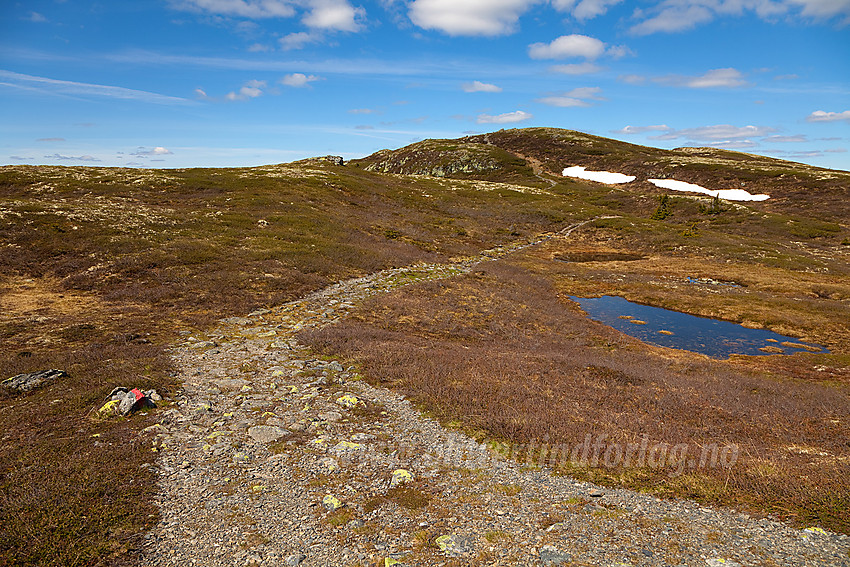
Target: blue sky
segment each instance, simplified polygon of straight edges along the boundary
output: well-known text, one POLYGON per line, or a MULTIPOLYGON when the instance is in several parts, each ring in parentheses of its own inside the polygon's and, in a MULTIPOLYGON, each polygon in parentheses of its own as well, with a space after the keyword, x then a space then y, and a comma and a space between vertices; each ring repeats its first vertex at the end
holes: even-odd
POLYGON ((505 128, 543 126, 569 128, 654 147, 715 146, 835 168, 850 170, 850 0, 154 0, 148 1, 0 0, 0 163, 163 167, 260 165, 328 154, 353 158, 427 138, 450 138, 505 128))

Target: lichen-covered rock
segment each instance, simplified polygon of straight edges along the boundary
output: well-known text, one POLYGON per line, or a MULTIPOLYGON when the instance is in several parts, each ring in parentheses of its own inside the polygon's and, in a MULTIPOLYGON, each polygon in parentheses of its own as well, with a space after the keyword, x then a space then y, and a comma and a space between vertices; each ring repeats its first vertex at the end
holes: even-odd
POLYGON ((339 509, 343 506, 342 502, 334 496, 330 494, 328 494, 323 497, 322 504, 327 510, 332 511, 339 509))
POLYGON ((363 446, 359 444, 347 441, 341 441, 329 450, 332 454, 343 455, 354 453, 362 450, 363 446))
POLYGON ((467 553, 471 553, 474 548, 472 538, 466 536, 452 535, 440 535, 435 541, 438 548, 448 557, 458 557, 467 553))
POLYGON ((411 473, 404 469, 397 469, 393 471, 390 483, 390 489, 413 481, 413 477, 411 473))
POLYGON ((337 398, 336 403, 344 407, 348 408, 352 408, 361 407, 365 406, 365 402, 356 396, 349 393, 347 393, 337 398))

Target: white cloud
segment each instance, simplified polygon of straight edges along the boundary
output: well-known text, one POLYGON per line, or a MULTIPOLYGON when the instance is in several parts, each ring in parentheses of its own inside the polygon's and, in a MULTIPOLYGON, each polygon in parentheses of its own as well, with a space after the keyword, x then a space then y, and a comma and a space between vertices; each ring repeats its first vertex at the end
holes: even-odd
POLYGON ((829 122, 846 120, 850 122, 850 109, 842 112, 829 112, 818 110, 810 114, 805 120, 809 122, 829 122))
POLYGON ((480 114, 477 118, 476 122, 480 124, 502 124, 522 122, 533 118, 532 114, 520 110, 512 112, 496 115, 480 114))
POLYGON ((665 125, 634 126, 629 125, 619 130, 614 130, 610 133, 622 135, 631 135, 640 134, 653 131, 664 131, 664 132, 672 130, 669 126, 665 125))
POLYGON ((266 86, 266 81, 250 80, 243 85, 238 92, 231 92, 225 95, 225 99, 231 101, 246 100, 252 98, 257 98, 263 94, 263 90, 266 86))
POLYGON ((35 141, 39 142, 65 142, 66 140, 65 138, 59 137, 51 137, 47 138, 40 138, 35 141))
POLYGON ((580 21, 584 21, 605 14, 610 6, 620 3, 623 0, 582 0, 575 8, 572 13, 575 18, 580 21))
POLYGON ((472 82, 462 83, 462 91, 469 93, 481 92, 496 93, 502 92, 503 89, 493 84, 485 83, 476 80, 472 82))
POLYGON ((708 71, 704 75, 695 77, 690 76, 671 75, 652 79, 659 83, 691 88, 732 88, 744 86, 747 84, 742 75, 739 71, 733 68, 722 68, 708 71))
POLYGON ((282 85, 298 88, 307 87, 309 83, 321 80, 321 77, 313 75, 306 75, 302 73, 293 73, 285 76, 279 81, 282 85))
POLYGON ((289 1, 281 0, 177 0, 171 4, 177 8, 192 11, 198 11, 227 16, 233 16, 256 19, 273 18, 287 18, 295 15, 295 10, 289 1))
POLYGON ((711 141, 725 142, 755 137, 763 137, 775 131, 773 128, 762 126, 754 126, 750 125, 741 127, 725 124, 685 129, 673 130, 659 136, 652 137, 652 139, 663 140, 670 140, 680 138, 684 138, 692 140, 711 141))
POLYGON ((519 16, 534 4, 537 0, 414 0, 409 6, 409 15, 412 22, 423 29, 435 29, 453 36, 492 36, 508 34, 515 31, 519 16))
POLYGON ((207 94, 204 90, 200 88, 196 88, 194 91, 197 97, 204 100, 209 98, 207 94))
POLYGON ((347 31, 351 32, 358 31, 362 27, 360 21, 365 15, 365 10, 361 8, 355 8, 349 4, 347 0, 312 0, 310 4, 311 10, 303 19, 303 23, 309 27, 327 30, 347 31))
POLYGON ((25 19, 34 23, 42 23, 47 22, 47 18, 41 14, 36 12, 32 11, 25 19))
POLYGON ((156 147, 152 149, 148 150, 140 147, 137 151, 129 154, 135 156, 154 156, 173 155, 173 152, 163 147, 156 147))
POLYGON ((570 107, 587 107, 593 105, 592 101, 606 100, 598 95, 602 89, 598 87, 580 87, 567 92, 557 94, 537 99, 536 102, 563 108, 570 107))
POLYGON ((585 63, 569 64, 555 65, 548 68, 551 72, 570 75, 580 75, 596 73, 602 70, 602 67, 590 62, 583 62, 585 63))
POLYGON ((788 0, 788 4, 800 6, 802 15, 818 19, 825 19, 837 16, 843 16, 845 24, 850 18, 850 0, 788 0))
POLYGON ((317 42, 321 40, 321 35, 315 33, 303 32, 294 32, 279 38, 279 44, 283 50, 287 50, 302 49, 306 44, 317 42))
POLYGON ((605 50, 605 43, 597 39, 584 35, 574 34, 562 36, 549 43, 535 43, 530 45, 528 49, 529 56, 534 59, 561 59, 573 57, 583 57, 587 59, 595 59, 603 54, 605 50))
POLYGON ((258 53, 271 51, 270 47, 266 45, 258 43, 254 43, 247 48, 247 51, 253 53, 258 53))
POLYGON ((187 104, 191 102, 186 99, 120 87, 59 80, 16 73, 8 71, 0 70, 0 79, 11 81, 5 85, 54 94, 68 94, 90 96, 98 96, 117 99, 130 100, 160 104, 187 104))
POLYGON ((623 1, 621 0, 552 0, 551 2, 555 9, 565 12, 571 12, 574 17, 580 21, 584 21, 606 13, 608 8, 623 1))
POLYGON ((356 109, 350 109, 347 113, 354 114, 363 114, 367 115, 372 114, 377 114, 378 112, 377 110, 366 108, 358 108, 356 109))

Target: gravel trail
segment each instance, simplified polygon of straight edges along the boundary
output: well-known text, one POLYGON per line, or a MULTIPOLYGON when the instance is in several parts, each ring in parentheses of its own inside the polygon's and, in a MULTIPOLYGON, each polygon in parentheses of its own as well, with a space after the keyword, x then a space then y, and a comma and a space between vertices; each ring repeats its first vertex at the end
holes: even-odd
POLYGON ((479 262, 505 255, 517 247, 487 251, 480 257, 449 265, 420 265, 386 271, 332 285, 301 300, 224 321, 206 337, 189 337, 172 351, 184 384, 154 430, 153 447, 158 453, 160 524, 146 536, 143 554, 144 565, 385 566, 489 565, 532 566, 558 565, 823 566, 850 565, 850 539, 818 530, 804 530, 726 510, 709 509, 688 501, 663 500, 627 490, 602 488, 502 458, 483 445, 426 417, 395 392, 372 387, 338 362, 314 359, 294 338, 299 329, 333 324, 366 298, 407 284, 466 272, 479 262))

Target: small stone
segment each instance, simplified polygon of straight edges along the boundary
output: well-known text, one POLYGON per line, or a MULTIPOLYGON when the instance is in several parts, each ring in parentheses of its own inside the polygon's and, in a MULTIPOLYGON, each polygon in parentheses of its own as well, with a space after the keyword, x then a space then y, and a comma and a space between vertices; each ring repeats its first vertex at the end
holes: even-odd
POLYGON ((337 460, 331 457, 323 457, 318 461, 320 465, 324 468, 326 472, 330 473, 338 471, 340 469, 339 464, 337 460))
POLYGON ((327 367, 328 370, 335 372, 343 372, 344 368, 339 362, 335 361, 330 363, 327 367))
POLYGON ((306 424, 300 422, 296 422, 288 426, 287 429, 288 429, 293 432, 300 432, 306 430, 307 428, 306 424))
POLYGON ((332 411, 320 413, 319 412, 318 417, 323 421, 333 423, 337 422, 342 419, 343 415, 338 412, 332 411))
POLYGON ((270 443, 276 441, 287 434, 286 430, 276 426, 270 425, 259 425, 248 428, 248 435, 257 442, 264 443, 270 443))
POLYGON ((570 554, 562 552, 552 545, 544 545, 541 549, 539 554, 541 563, 544 567, 552 565, 557 566, 571 561, 571 557, 570 554))
POLYGON ((306 555, 300 554, 294 554, 286 557, 284 561, 285 565, 289 567, 297 567, 306 559, 306 555))

